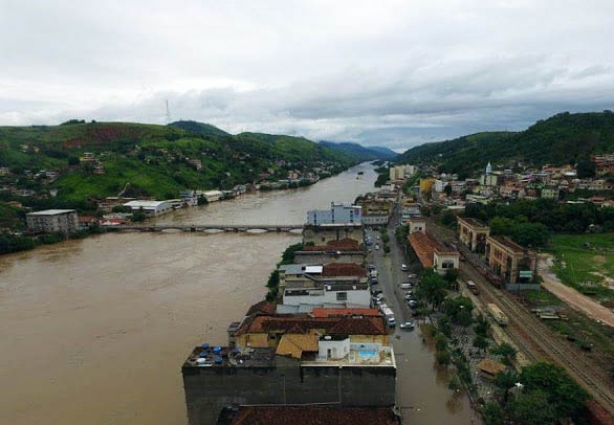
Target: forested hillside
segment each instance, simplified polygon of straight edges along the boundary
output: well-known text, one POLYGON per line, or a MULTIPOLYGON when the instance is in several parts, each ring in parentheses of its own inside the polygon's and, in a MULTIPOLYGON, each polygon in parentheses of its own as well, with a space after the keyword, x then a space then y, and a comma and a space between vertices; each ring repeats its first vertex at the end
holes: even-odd
POLYGON ((409 150, 396 159, 397 163, 437 163, 441 172, 456 173, 466 176, 482 168, 489 162, 501 164, 513 160, 538 167, 545 164, 562 165, 568 163, 577 163, 588 160, 592 154, 614 153, 614 114, 610 110, 599 113, 580 113, 576 114, 564 113, 558 114, 548 119, 539 121, 524 131, 516 133, 508 132, 487 132, 470 135, 447 141, 422 145, 409 150))
POLYGON ((358 162, 340 152, 302 138, 251 133, 232 136, 210 125, 192 122, 179 122, 169 126, 128 123, 104 123, 73 120, 58 126, 0 127, 0 169, 4 169, 1 178, 5 188, 36 191, 57 189, 57 199, 80 200, 89 197, 115 196, 124 191, 124 196, 150 196, 160 199, 177 198, 179 191, 187 189, 228 189, 238 184, 287 178, 290 174, 301 177, 309 175, 325 176, 338 172, 358 162))

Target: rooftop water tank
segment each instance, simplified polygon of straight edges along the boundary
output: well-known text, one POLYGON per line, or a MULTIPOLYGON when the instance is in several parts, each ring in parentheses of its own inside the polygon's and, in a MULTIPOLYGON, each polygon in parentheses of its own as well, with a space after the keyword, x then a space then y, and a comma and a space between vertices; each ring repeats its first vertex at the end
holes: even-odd
POLYGON ((199 357, 204 358, 202 357, 206 357, 208 353, 206 351, 202 351, 199 353, 199 357))
POLYGON ((213 348, 213 351, 214 353, 219 355, 221 353, 222 349, 220 346, 217 346, 213 348))
POLYGON ((202 349, 209 349, 210 345, 207 343, 203 343, 201 346, 202 349))
POLYGON ((221 357, 217 357, 214 359, 214 363, 217 364, 222 364, 223 360, 221 357))

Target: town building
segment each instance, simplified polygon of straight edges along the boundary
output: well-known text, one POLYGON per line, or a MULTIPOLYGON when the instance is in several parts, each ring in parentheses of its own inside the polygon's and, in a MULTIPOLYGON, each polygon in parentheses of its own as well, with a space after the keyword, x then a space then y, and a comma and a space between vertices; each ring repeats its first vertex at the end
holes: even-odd
POLYGON ((303 229, 303 243, 306 245, 314 245, 320 247, 334 244, 335 242, 349 239, 357 242, 358 246, 364 245, 364 233, 362 224, 358 223, 348 223, 344 224, 324 224, 316 225, 306 224, 303 229))
POLYGON ((169 202, 165 201, 151 201, 135 200, 123 204, 123 206, 130 208, 134 212, 141 212, 141 211, 150 217, 154 217, 165 214, 169 212, 173 211, 173 207, 169 202))
POLYGON ((78 216, 76 210, 70 209, 51 209, 29 213, 26 216, 26 221, 29 233, 60 233, 67 235, 77 232, 79 229, 79 225, 78 216))
POLYGON ((207 343, 194 348, 183 365, 182 370, 189 425, 214 424, 224 408, 250 405, 284 405, 329 404, 341 408, 391 408, 395 405, 396 369, 394 353, 383 317, 314 317, 290 315, 252 315, 244 318, 233 333, 235 347, 210 347, 207 343))
POLYGON ((365 408, 355 407, 340 408, 336 406, 326 405, 290 406, 241 406, 237 408, 224 409, 216 425, 278 425, 301 424, 336 425, 353 424, 351 425, 401 425, 401 421, 395 410, 388 407, 365 408))
MULTIPOLYGON (((366 253, 357 240, 346 238, 347 239, 329 240, 325 245, 308 245, 304 246, 303 250, 295 252, 295 258, 294 260, 296 264, 320 264, 324 265, 332 263, 349 263, 361 265, 365 263, 366 253)), ((311 229, 308 233, 312 236, 320 233, 311 229)), ((362 237, 362 233, 360 233, 355 237, 362 237)))
POLYGON ((490 232, 490 228, 486 225, 475 219, 471 218, 457 217, 457 221, 459 228, 459 239, 462 244, 467 247, 470 251, 483 254, 485 252, 486 242, 486 238, 490 232))
POLYGON ((438 242, 434 237, 427 233, 426 228, 426 222, 421 219, 415 219, 408 222, 410 230, 408 237, 408 241, 423 267, 428 268, 433 268, 440 274, 444 274, 449 270, 459 269, 460 257, 458 251, 452 247, 447 247, 438 242))
POLYGON ((219 190, 212 190, 208 191, 205 191, 201 194, 204 196, 208 203, 215 202, 221 200, 223 197, 223 192, 219 190))
POLYGON ((307 212, 307 224, 311 225, 336 224, 362 224, 362 208, 359 206, 332 202, 330 210, 311 210, 307 212))
POLYGON ((279 266, 279 289, 283 294, 283 302, 277 306, 277 313, 302 313, 311 312, 313 308, 322 306, 333 307, 370 307, 371 296, 365 267, 355 264, 348 264, 332 263, 325 266, 297 264, 279 266))
MULTIPOLYGON (((529 289, 536 289, 526 284, 531 284, 534 280, 537 264, 536 256, 534 252, 516 243, 509 238, 504 236, 495 236, 489 235, 486 239, 486 245, 485 254, 488 264, 495 274, 503 278, 505 284, 525 284, 524 288, 529 289)), ((524 289, 521 287, 515 287, 512 289, 524 289)))

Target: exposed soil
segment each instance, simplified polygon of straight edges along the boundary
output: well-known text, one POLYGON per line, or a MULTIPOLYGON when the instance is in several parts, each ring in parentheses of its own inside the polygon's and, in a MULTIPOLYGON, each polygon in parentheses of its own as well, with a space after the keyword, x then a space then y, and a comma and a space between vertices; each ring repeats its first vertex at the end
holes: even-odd
POLYGON ((545 254, 540 254, 538 261, 538 274, 542 277, 543 281, 542 286, 567 304, 571 307, 581 312, 594 319, 602 322, 610 326, 614 326, 614 313, 591 298, 578 292, 574 288, 564 285, 553 272, 549 271, 552 264, 552 256, 545 254))

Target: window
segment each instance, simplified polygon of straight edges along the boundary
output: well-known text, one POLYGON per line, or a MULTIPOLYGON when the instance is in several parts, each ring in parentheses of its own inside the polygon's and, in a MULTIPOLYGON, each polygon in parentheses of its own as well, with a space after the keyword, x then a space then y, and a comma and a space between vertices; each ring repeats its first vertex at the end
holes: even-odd
POLYGON ((347 301, 347 292, 337 292, 336 295, 336 300, 339 301, 347 301))

